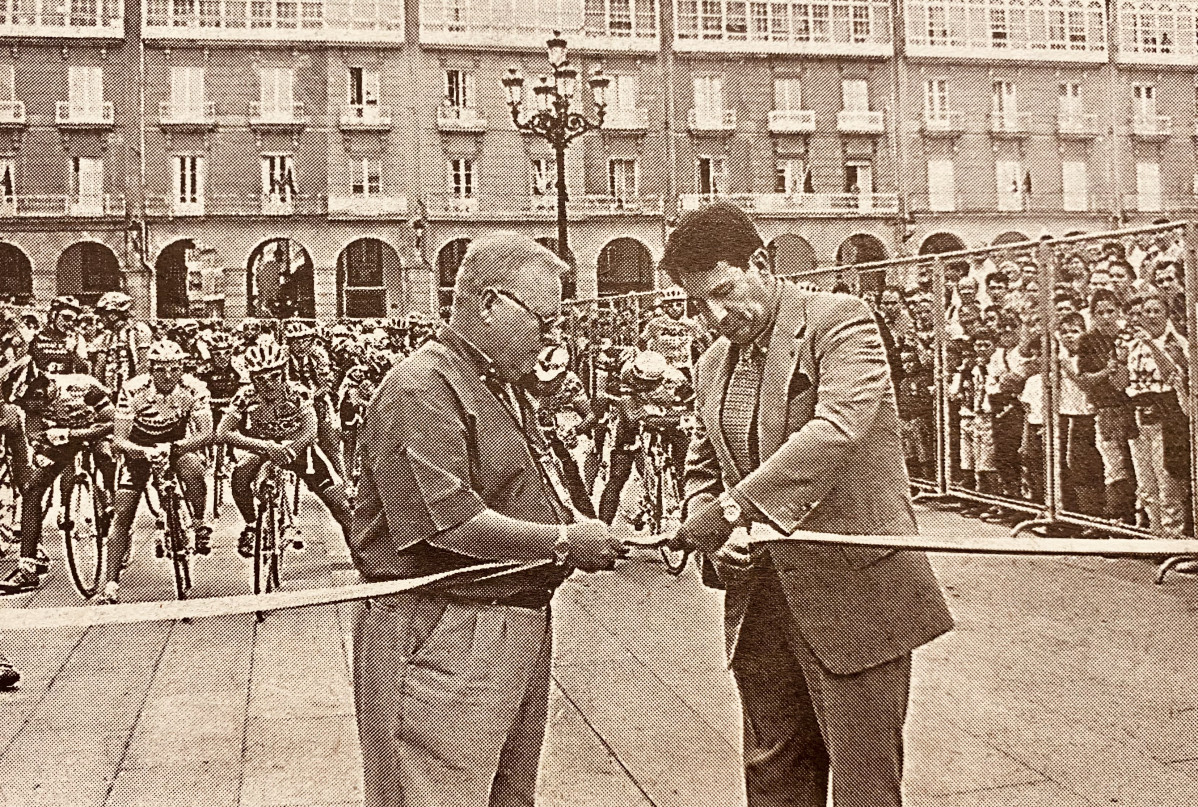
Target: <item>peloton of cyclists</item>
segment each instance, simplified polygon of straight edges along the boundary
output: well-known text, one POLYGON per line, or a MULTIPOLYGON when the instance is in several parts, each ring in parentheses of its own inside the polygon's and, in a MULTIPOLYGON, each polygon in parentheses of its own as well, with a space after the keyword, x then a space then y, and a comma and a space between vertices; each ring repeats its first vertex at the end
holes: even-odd
POLYGON ((133 320, 131 316, 133 298, 124 292, 115 291, 103 294, 96 303, 96 311, 104 328, 99 336, 93 373, 94 377, 109 390, 115 392, 119 391, 126 381, 146 371, 146 355, 152 340, 152 333, 148 325, 133 320))

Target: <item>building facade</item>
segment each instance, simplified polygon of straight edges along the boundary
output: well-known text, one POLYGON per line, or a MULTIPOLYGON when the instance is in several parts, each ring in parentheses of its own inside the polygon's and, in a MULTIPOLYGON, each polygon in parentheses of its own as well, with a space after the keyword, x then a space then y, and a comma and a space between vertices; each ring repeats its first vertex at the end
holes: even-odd
MULTIPOLYGON (((555 163, 550 144, 516 130, 499 81, 511 65, 531 78, 550 71, 543 44, 553 30, 563 31, 580 74, 600 67, 611 79, 603 126, 575 141, 568 158, 570 295, 582 298, 662 286, 654 266, 680 213, 725 197, 752 211, 782 273, 1190 216, 1198 206, 1198 6, 1086 0, 537 0, 531 5, 504 0, 72 0, 66 7, 16 0, 0 12, 0 294, 26 301, 71 292, 91 302, 106 289, 132 292, 144 316, 393 316, 446 304, 465 246, 486 230, 519 229, 556 248, 555 163)), ((583 90, 575 101, 593 118, 596 110, 583 90)))

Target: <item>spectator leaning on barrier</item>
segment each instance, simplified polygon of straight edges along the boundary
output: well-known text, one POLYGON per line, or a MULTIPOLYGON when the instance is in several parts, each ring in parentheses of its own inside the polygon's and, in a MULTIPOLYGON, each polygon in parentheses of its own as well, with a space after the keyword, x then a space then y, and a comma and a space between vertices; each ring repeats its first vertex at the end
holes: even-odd
POLYGON ((1102 487, 1102 461, 1097 449, 1095 431, 1095 408, 1079 379, 1078 353, 1085 330, 1085 321, 1080 312, 1068 312, 1058 319, 1059 400, 1058 405, 1059 422, 1058 441, 1061 472, 1062 506, 1066 511, 1101 517, 1104 510, 1102 487))

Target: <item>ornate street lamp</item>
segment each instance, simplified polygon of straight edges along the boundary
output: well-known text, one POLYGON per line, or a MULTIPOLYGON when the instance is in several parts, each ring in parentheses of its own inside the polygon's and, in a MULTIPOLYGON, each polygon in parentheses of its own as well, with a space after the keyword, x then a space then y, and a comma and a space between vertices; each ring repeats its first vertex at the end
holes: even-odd
POLYGON ((597 67, 587 80, 595 106, 597 119, 594 123, 580 113, 570 110, 577 90, 578 71, 568 63, 567 44, 558 31, 553 31, 553 37, 547 42, 548 60, 552 68, 552 76, 541 75, 533 91, 535 108, 522 116, 524 78, 516 67, 511 67, 501 81, 514 123, 518 131, 538 136, 549 142, 554 149, 556 162, 557 220, 557 251, 561 260, 569 262, 567 240, 567 200, 565 154, 570 143, 582 134, 599 128, 603 122, 607 105, 606 92, 610 81, 597 67))

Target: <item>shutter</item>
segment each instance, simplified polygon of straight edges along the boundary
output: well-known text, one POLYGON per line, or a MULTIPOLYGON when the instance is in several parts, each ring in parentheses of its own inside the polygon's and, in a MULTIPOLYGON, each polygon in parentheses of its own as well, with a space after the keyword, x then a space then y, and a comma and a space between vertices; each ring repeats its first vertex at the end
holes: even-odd
POLYGON ((1160 212, 1161 205, 1160 167, 1158 163, 1136 163, 1136 176, 1138 203, 1138 210, 1142 212, 1160 212))
POLYGON ((79 178, 79 195, 81 199, 97 199, 102 196, 103 178, 103 166, 100 158, 84 157, 78 158, 79 178))
POLYGON ((868 90, 866 81, 859 79, 847 79, 842 81, 842 93, 843 109, 847 111, 869 111, 868 90))
POLYGON ((0 102, 10 103, 16 100, 15 96, 14 81, 14 65, 8 65, 6 66, 0 66, 0 102))
POLYGON ((279 71, 280 86, 278 92, 281 110, 289 114, 292 112, 294 103, 294 69, 286 68, 279 71))
POLYGON ((475 86, 474 75, 471 73, 463 73, 463 106, 470 108, 476 108, 475 86))
POLYGON ((1067 211, 1085 211, 1087 207, 1087 163, 1078 161, 1067 161, 1062 163, 1063 205, 1063 209, 1067 211))
POLYGON ((1020 188, 1021 174, 1019 162, 1010 161, 997 161, 996 166, 996 185, 997 209, 1003 211, 1019 211, 1022 206, 1021 201, 1022 197, 1020 188))
POLYGON ((265 196, 273 195, 275 191, 273 180, 273 157, 265 154, 261 159, 262 194, 265 196))
POLYGON ((636 98, 637 92, 637 77, 634 75, 621 75, 616 77, 616 104, 619 109, 635 109, 637 102, 636 98))
POLYGON ((380 97, 380 85, 381 81, 379 72, 375 71, 363 71, 362 75, 363 83, 363 96, 362 103, 366 105, 378 105, 380 97))
POLYGON ((954 164, 951 160, 929 160, 928 167, 929 207, 932 212, 951 212, 955 210, 955 187, 954 164))
POLYGON ((275 75, 276 71, 272 68, 260 68, 260 105, 264 114, 270 110, 278 109, 278 98, 275 75))

